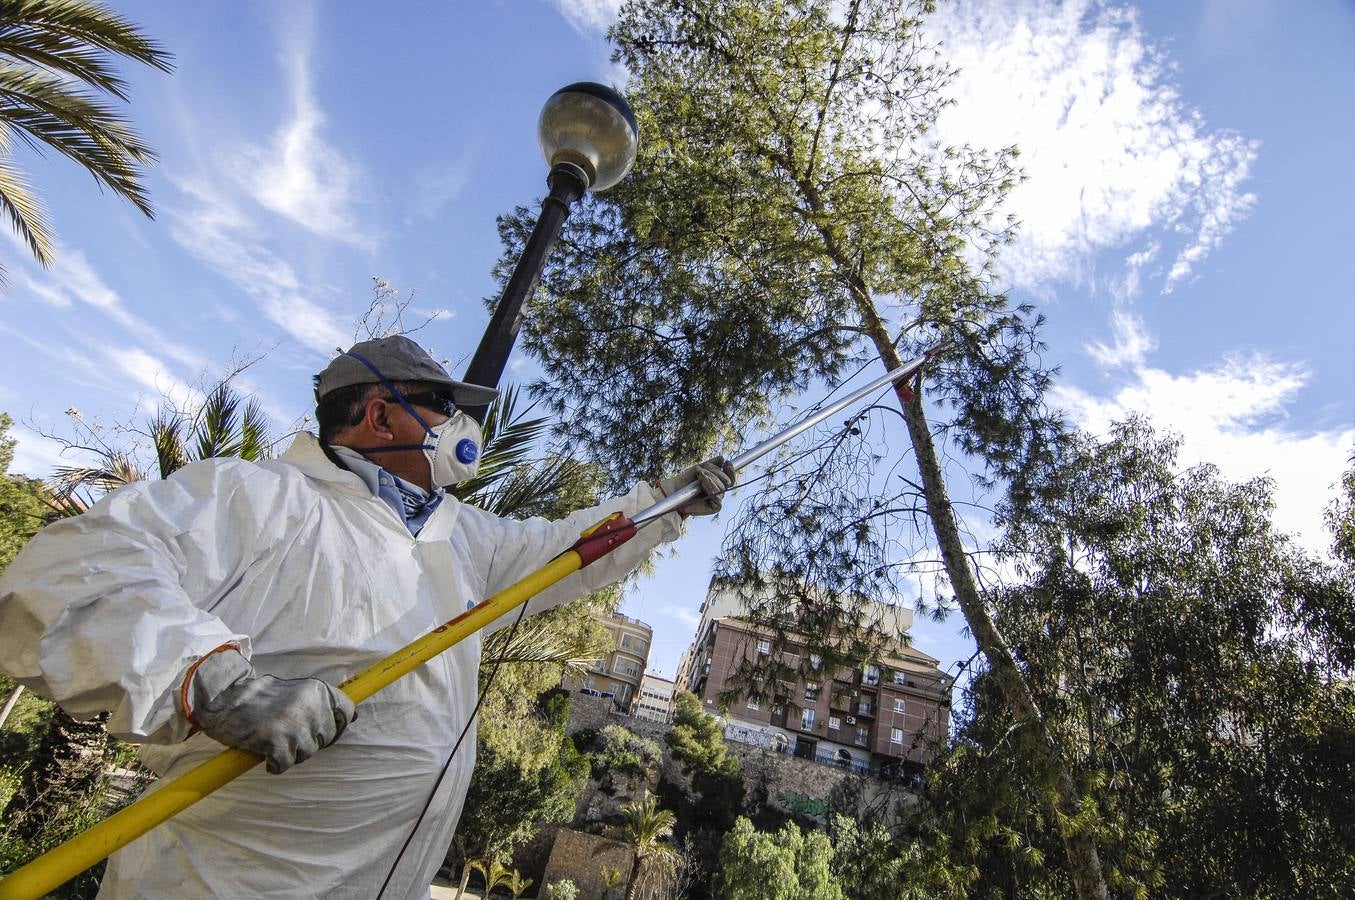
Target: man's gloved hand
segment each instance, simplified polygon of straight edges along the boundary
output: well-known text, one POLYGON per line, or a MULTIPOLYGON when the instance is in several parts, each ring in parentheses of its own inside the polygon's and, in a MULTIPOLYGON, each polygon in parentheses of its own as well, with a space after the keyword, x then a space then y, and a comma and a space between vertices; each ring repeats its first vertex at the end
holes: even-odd
POLYGON ((256 675, 251 664, 230 644, 198 660, 188 671, 179 694, 180 712, 203 732, 223 744, 264 756, 268 772, 277 774, 313 755, 317 750, 334 742, 355 716, 355 705, 342 691, 316 678, 282 679, 267 675, 256 675))
POLYGON ((721 510, 723 493, 733 487, 736 482, 736 473, 732 465, 720 455, 660 481, 659 487, 665 497, 693 482, 699 482, 703 492, 678 510, 683 516, 712 515, 721 510))

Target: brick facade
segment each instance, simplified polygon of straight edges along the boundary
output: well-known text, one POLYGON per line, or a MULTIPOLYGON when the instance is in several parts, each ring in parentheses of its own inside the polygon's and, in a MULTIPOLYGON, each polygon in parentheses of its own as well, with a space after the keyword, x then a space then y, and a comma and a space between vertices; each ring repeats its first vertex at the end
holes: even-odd
POLYGON ((742 695, 726 709, 721 708, 720 696, 734 687, 734 673, 744 664, 774 651, 771 634, 738 617, 721 617, 703 632, 704 640, 690 651, 687 688, 697 695, 707 712, 725 715, 727 728, 743 728, 745 735, 735 738, 868 772, 913 770, 929 762, 946 733, 949 716, 951 679, 937 668, 935 659, 903 645, 878 662, 829 671, 825 665, 801 658, 805 649, 791 641, 781 650, 783 663, 791 668, 808 670, 793 684, 782 681, 768 691, 773 698, 758 700, 742 695))

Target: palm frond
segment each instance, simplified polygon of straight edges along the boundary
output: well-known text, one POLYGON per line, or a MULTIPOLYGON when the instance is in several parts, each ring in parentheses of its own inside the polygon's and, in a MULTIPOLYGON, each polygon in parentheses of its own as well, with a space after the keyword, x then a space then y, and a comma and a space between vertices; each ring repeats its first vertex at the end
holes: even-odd
POLYGON ((115 452, 105 455, 102 466, 84 467, 60 467, 54 470, 51 482, 53 492, 58 496, 70 497, 83 488, 90 488, 106 493, 133 482, 145 480, 145 476, 138 467, 134 459, 126 453, 115 452))
MULTIPOLYGON (((165 72, 173 71, 173 55, 141 32, 136 25, 101 5, 83 0, 0 0, 0 52, 14 54, 8 46, 44 48, 58 57, 67 56, 62 51, 65 41, 78 46, 88 44, 114 54, 125 56, 165 72)), ((97 77, 43 63, 57 71, 66 71, 120 97, 120 90, 102 85, 100 81, 109 77, 106 66, 89 66, 97 77)), ((112 75, 114 87, 121 89, 122 81, 112 75)))
POLYGON ((161 478, 167 478, 190 461, 183 439, 183 420, 179 415, 162 413, 149 423, 149 433, 155 450, 158 470, 161 478))
POLYGON ((252 399, 246 404, 240 425, 238 447, 238 456, 242 459, 253 461, 268 458, 270 446, 267 416, 257 400, 252 399))
POLYGON ((0 63, 0 125, 11 130, 38 152, 45 144, 84 166, 95 179, 132 203, 149 217, 154 217, 148 197, 140 182, 138 165, 155 161, 155 154, 131 129, 116 111, 73 87, 66 80, 47 72, 0 63))
POLYGON ((524 418, 533 406, 517 412, 518 388, 509 385, 490 406, 483 425, 484 445, 477 476, 456 486, 451 492, 459 499, 478 504, 491 488, 519 465, 528 459, 535 441, 546 429, 548 420, 544 418, 524 418))
POLYGON ((555 456, 533 463, 525 463, 513 469, 495 485, 482 492, 474 501, 477 506, 502 517, 523 518, 540 515, 547 516, 553 512, 559 498, 567 492, 582 493, 576 489, 594 482, 594 470, 587 464, 576 459, 555 456))
POLYGON ((194 429, 195 443, 195 459, 201 460, 240 455, 240 440, 237 431, 237 418, 241 401, 239 396, 224 382, 215 387, 208 395, 198 415, 194 429))
POLYGON ((111 64, 110 54, 121 54, 167 72, 172 70, 172 55, 139 33, 133 24, 94 4, 78 2, 19 2, 0 0, 0 57, 31 65, 95 87, 122 100, 127 100, 126 82, 111 64))
POLYGON ((559 664, 572 674, 583 674, 590 663, 604 657, 610 647, 605 639, 590 639, 586 637, 563 635, 549 623, 538 618, 525 619, 516 629, 501 629, 486 640, 483 652, 485 663, 522 663, 559 664))
MULTIPOLYGON (((18 170, 0 159, 0 206, 13 227, 25 241, 33 255, 43 267, 50 267, 54 258, 53 236, 43 205, 29 189, 27 182, 18 170)), ((3 267, 0 267, 0 283, 3 282, 3 267)))

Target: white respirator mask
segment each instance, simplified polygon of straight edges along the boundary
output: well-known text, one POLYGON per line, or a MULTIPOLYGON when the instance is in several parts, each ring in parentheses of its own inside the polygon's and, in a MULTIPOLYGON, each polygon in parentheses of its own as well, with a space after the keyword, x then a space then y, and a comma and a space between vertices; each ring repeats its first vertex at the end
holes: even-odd
POLYGON ((458 409, 446 422, 432 428, 411 408, 407 407, 429 434, 429 442, 419 446, 430 463, 432 485, 445 487, 474 478, 477 474, 483 435, 481 426, 473 419, 458 409))

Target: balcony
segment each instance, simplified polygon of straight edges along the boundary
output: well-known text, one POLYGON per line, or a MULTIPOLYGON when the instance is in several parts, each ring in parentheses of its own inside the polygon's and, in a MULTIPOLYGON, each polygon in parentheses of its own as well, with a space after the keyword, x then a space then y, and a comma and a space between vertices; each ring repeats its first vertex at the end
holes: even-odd
POLYGON ((950 679, 933 677, 919 673, 896 670, 892 675, 891 679, 886 682, 886 687, 915 691, 943 701, 949 701, 951 688, 950 679))
POLYGON ((808 745, 797 742, 793 743, 773 740, 758 732, 749 732, 745 729, 725 728, 725 740, 731 740, 738 744, 746 744, 774 754, 785 756, 793 756, 836 769, 849 769, 859 775, 870 774, 870 763, 862 759, 853 759, 849 763, 832 750, 815 750, 811 756, 808 745))
POLYGON ((839 756, 833 751, 815 751, 814 762, 843 769, 847 769, 858 774, 867 774, 870 770, 869 762, 853 759, 849 760, 839 756))
POLYGON ((875 704, 863 702, 857 702, 854 715, 875 718, 875 704))

